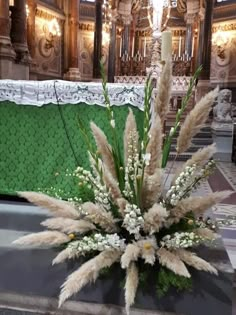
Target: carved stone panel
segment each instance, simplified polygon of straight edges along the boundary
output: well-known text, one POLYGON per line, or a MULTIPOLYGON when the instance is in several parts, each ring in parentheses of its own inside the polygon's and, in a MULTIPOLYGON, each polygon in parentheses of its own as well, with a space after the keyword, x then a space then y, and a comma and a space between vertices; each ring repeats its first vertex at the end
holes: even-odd
MULTIPOLYGON (((36 16, 35 27, 35 38, 36 44, 35 59, 37 60, 38 66, 37 73, 44 75, 46 77, 62 77, 62 71, 61 67, 62 61, 62 51, 61 38, 56 36, 52 38, 48 29, 48 20, 42 17, 36 16)), ((62 35, 63 33, 62 29, 61 31, 62 35)), ((59 26, 62 27, 62 25, 59 26)))

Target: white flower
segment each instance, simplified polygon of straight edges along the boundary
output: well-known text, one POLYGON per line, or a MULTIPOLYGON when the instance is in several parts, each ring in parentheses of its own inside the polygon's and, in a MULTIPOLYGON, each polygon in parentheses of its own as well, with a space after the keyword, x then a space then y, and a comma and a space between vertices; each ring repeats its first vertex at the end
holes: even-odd
POLYGON ((151 153, 145 153, 147 154, 143 154, 143 159, 146 165, 150 165, 149 164, 151 157, 151 153))
POLYGON ((170 130, 169 135, 171 138, 173 135, 175 130, 173 126, 170 130))
POLYGON ((110 122, 110 123, 113 129, 114 127, 115 129, 115 120, 113 118, 110 122))

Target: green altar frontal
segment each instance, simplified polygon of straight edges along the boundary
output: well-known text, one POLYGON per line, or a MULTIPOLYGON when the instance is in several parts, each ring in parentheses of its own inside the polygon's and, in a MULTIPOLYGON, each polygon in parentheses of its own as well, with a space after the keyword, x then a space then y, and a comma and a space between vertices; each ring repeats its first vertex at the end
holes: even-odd
MULTIPOLYGON (((1 150, 0 167, 0 194, 16 194, 17 191, 39 191, 51 193, 58 192, 63 197, 67 198, 75 196, 79 196, 83 193, 77 184, 77 180, 71 175, 78 165, 88 168, 88 157, 85 144, 79 129, 78 118, 82 121, 92 142, 92 138, 89 125, 92 120, 109 135, 109 129, 106 108, 96 105, 88 105, 84 103, 74 104, 64 104, 62 105, 50 104, 39 107, 35 106, 23 106, 7 101, 2 101, 0 104, 0 146, 1 150), (63 119, 65 123, 66 129, 63 123, 63 119), (74 155, 71 146, 72 146, 75 154, 74 155)), ((115 119, 120 143, 123 144, 122 133, 124 128, 129 106, 114 106, 115 119)), ((144 113, 136 107, 132 107, 137 120, 139 126, 144 113)))

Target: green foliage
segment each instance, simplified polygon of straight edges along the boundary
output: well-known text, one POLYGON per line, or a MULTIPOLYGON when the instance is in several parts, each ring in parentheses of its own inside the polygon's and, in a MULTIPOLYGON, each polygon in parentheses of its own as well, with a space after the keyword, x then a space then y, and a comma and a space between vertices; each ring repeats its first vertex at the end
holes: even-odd
POLYGON ((110 129, 112 137, 112 152, 113 158, 115 165, 116 172, 119 184, 121 191, 123 191, 124 187, 124 165, 120 147, 119 144, 118 137, 116 131, 115 126, 112 126, 112 122, 116 122, 114 120, 114 115, 110 102, 107 85, 107 79, 106 77, 104 64, 100 61, 100 68, 102 80, 103 95, 105 100, 105 106, 106 104, 108 118, 110 125, 110 129))
POLYGON ((162 168, 165 168, 167 163, 170 151, 172 140, 175 135, 177 130, 180 125, 180 121, 181 117, 187 106, 189 102, 190 98, 192 94, 193 89, 198 78, 202 70, 202 66, 200 66, 196 71, 193 77, 191 78, 187 93, 185 97, 182 100, 181 106, 176 115, 175 126, 174 124, 173 130, 166 138, 164 144, 163 151, 162 164, 162 168))
POLYGON ((157 277, 157 287, 156 285, 157 293, 158 297, 163 297, 168 291, 171 287, 174 287, 177 291, 178 292, 185 290, 191 291, 192 289, 192 282, 191 278, 187 278, 182 276, 177 275, 171 271, 165 268, 161 267, 157 277))

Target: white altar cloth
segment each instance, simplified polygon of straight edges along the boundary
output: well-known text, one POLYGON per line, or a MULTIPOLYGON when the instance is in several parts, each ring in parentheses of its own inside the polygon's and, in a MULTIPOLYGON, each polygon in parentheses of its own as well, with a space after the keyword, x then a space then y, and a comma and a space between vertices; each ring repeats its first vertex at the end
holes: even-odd
MULTIPOLYGON (((102 86, 101 82, 93 82, 89 83, 81 82, 74 82, 59 80, 36 81, 12 80, 0 80, 0 101, 10 101, 20 105, 27 105, 42 106, 50 103, 57 104, 57 97, 58 95, 59 104, 75 104, 84 103, 88 105, 94 105, 105 106, 102 86)), ((111 105, 119 106, 128 104, 137 107, 142 110, 144 102, 144 85, 138 85, 113 83, 107 85, 111 103, 111 105)))

